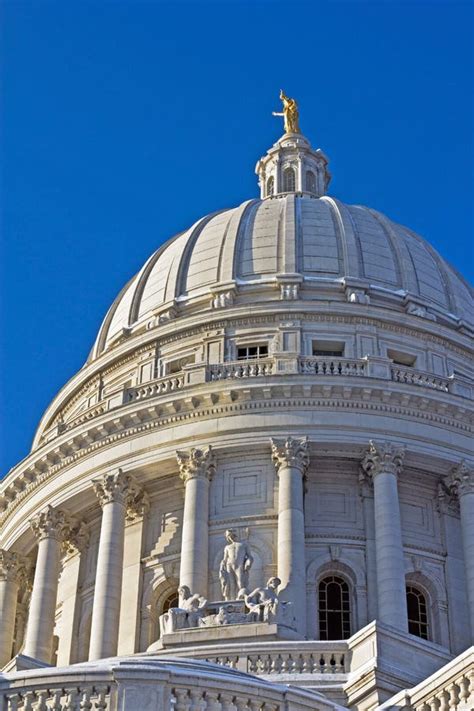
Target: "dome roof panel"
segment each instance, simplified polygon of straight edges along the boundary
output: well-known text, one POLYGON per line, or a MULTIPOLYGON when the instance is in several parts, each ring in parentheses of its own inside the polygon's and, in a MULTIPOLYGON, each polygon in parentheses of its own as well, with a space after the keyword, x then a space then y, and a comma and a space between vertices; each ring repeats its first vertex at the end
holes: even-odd
POLYGON ((207 223, 198 236, 193 249, 186 275, 185 288, 185 292, 218 282, 219 277, 219 273, 220 256, 228 225, 235 210, 229 210, 218 214, 207 223))
POLYGON ((260 201, 252 211, 244 227, 239 251, 237 264, 239 276, 257 279, 264 275, 278 272, 278 259, 279 233, 285 201, 280 199, 274 199, 265 201, 260 201))
POLYGON ((334 221, 330 205, 324 201, 315 199, 298 201, 301 205, 299 234, 302 238, 302 263, 300 269, 303 274, 314 274, 320 276, 330 276, 339 275, 342 271, 342 251, 340 243, 340 235, 334 221))
POLYGON ((364 276, 370 281, 388 284, 394 287, 401 288, 400 272, 396 257, 389 238, 388 233, 367 208, 359 206, 350 206, 349 210, 353 218, 355 228, 359 236, 364 235, 361 241, 364 276))

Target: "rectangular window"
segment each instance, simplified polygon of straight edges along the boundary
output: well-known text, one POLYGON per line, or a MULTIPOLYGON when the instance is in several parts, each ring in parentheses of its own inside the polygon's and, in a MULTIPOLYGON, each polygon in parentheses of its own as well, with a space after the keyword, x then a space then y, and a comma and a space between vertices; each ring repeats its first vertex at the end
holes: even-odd
POLYGON ((344 357, 345 342, 329 341, 317 341, 313 341, 312 346, 312 352, 313 356, 336 357, 344 357))
POLYGON ((237 360, 249 360, 253 359, 264 358, 268 356, 268 344, 253 344, 255 345, 243 346, 239 346, 237 349, 237 360))
POLYGON ((167 363, 166 374, 173 374, 177 373, 181 371, 185 365, 191 364, 195 362, 195 355, 189 355, 169 362, 167 363))

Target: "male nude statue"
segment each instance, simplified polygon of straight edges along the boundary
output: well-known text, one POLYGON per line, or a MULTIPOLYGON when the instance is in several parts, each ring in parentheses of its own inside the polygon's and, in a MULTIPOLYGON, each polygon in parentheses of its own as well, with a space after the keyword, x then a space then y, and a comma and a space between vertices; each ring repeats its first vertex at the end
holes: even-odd
POLYGON ((254 560, 249 545, 246 541, 239 541, 236 532, 228 529, 225 533, 225 537, 228 543, 225 547, 223 558, 220 565, 219 576, 223 596, 225 600, 236 600, 239 593, 242 589, 248 587, 249 571, 254 560))

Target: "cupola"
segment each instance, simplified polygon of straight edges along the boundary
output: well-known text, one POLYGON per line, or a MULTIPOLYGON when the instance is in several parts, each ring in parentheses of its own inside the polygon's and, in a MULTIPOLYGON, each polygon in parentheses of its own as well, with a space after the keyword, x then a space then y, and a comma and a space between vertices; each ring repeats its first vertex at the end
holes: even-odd
POLYGON ((320 197, 326 193, 331 177, 328 167, 328 158, 320 149, 314 150, 307 138, 300 133, 298 117, 298 108, 295 100, 287 98, 282 90, 280 94, 283 104, 283 112, 273 114, 284 117, 285 133, 267 152, 256 164, 256 173, 259 178, 260 193, 262 199, 281 194, 294 192, 311 194, 316 197, 320 197))

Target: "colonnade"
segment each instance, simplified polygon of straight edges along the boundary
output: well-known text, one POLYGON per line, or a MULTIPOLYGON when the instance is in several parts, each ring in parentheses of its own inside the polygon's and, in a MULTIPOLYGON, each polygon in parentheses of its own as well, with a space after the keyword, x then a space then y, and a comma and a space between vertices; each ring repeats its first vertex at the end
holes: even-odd
MULTIPOLYGON (((102 508, 102 517, 94 595, 89 660, 98 659, 117 654, 122 587, 125 526, 127 517, 143 511, 146 494, 129 473, 118 470, 92 482, 102 508)), ((370 442, 369 448, 361 462, 361 469, 373 485, 376 574, 377 582, 377 620, 403 631, 408 631, 405 585, 405 571, 397 480, 403 467, 404 449, 391 444, 370 442)), ((281 597, 293 604, 297 620, 297 630, 303 638, 306 633, 306 573, 304 511, 304 479, 309 463, 309 446, 307 438, 271 440, 272 458, 278 477, 278 528, 277 573, 281 581, 281 597)), ((80 524, 66 512, 49 506, 30 521, 38 542, 38 550, 23 654, 45 662, 51 662, 61 556, 65 544, 78 546, 80 524)), ((187 585, 193 593, 207 596, 209 535, 209 488, 216 466, 213 450, 209 448, 177 452, 179 471, 185 486, 185 492, 180 569, 180 585, 187 585)), ((0 668, 9 661, 13 644, 16 609, 19 587, 27 578, 28 560, 17 553, 0 549, 0 668)), ((462 464, 452 471, 445 483, 446 488, 459 497, 471 630, 474 630, 474 471, 462 464)))

